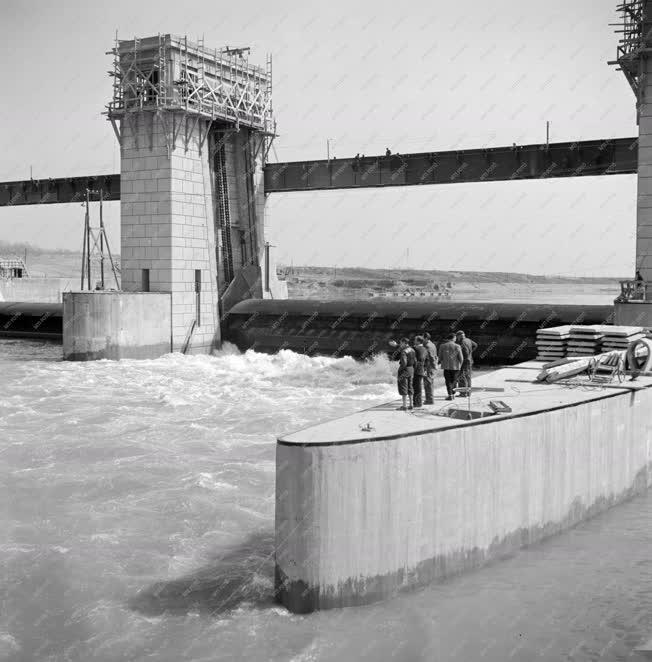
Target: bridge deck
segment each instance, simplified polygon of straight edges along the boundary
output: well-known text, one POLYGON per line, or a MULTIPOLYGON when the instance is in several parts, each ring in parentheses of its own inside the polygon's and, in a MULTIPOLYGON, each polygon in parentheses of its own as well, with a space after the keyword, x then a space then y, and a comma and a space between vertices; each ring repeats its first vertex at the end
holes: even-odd
MULTIPOLYGON (((399 155, 276 163, 268 163, 265 168, 265 193, 417 185, 519 180, 637 173, 638 159, 638 138, 613 139, 432 152, 399 155)), ((86 189, 103 190, 105 200, 120 199, 120 174, 55 179, 0 182, 0 206, 65 203, 84 200, 86 189)))

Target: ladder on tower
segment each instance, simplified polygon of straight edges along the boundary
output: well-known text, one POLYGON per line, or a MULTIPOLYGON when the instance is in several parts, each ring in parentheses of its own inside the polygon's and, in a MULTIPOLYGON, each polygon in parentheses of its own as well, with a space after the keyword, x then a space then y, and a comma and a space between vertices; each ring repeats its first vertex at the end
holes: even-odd
POLYGON ((230 284, 234 277, 233 253, 232 249, 230 209, 228 191, 228 182, 226 174, 226 161, 224 143, 219 141, 215 156, 215 174, 217 193, 217 208, 219 224, 222 238, 222 249, 225 281, 224 286, 226 288, 230 284))

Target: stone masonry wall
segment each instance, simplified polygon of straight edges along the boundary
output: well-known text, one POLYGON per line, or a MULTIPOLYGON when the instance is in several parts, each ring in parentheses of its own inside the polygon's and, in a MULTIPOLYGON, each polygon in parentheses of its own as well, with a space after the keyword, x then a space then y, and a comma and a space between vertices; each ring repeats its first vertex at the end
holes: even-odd
POLYGON ((150 292, 172 292, 172 320, 173 352, 181 349, 196 313, 194 280, 196 268, 201 270, 201 324, 195 331, 188 352, 210 352, 219 342, 219 318, 216 279, 215 231, 212 174, 208 157, 208 141, 199 152, 199 124, 193 129, 189 123, 190 134, 186 151, 182 116, 177 114, 174 128, 179 132, 172 148, 173 114, 168 112, 161 115, 146 113, 134 114, 131 122, 123 120, 122 127, 121 172, 121 238, 122 288, 126 291, 142 291, 142 269, 150 269, 150 292))

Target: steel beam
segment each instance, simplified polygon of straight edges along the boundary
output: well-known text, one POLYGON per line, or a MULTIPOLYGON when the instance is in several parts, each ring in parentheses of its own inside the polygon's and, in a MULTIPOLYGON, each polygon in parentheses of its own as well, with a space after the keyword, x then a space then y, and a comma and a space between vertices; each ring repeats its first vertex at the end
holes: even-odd
POLYGON ((637 172, 638 138, 621 138, 615 139, 529 145, 384 156, 307 161, 267 164, 265 171, 265 193, 292 191, 340 189, 432 184, 441 184, 538 179, 557 177, 590 176, 614 174, 632 174, 637 172))
MULTIPOLYGON (((118 200, 120 196, 120 174, 115 174, 105 175, 89 176, 40 180, 29 180, 6 182, 0 182, 0 206, 67 203, 81 202, 85 200, 86 190, 96 191, 103 190, 103 200, 118 200)), ((95 199, 96 195, 91 195, 91 199, 95 199)))
MULTIPOLYGON (((267 164, 265 168, 265 193, 279 192, 475 182, 543 179, 559 177, 594 176, 637 173, 638 160, 638 138, 620 138, 616 139, 571 142, 408 154, 267 164)), ((0 206, 80 202, 84 200, 86 189, 96 190, 103 189, 105 200, 117 200, 120 196, 120 175, 115 174, 86 177, 0 182, 0 206)))

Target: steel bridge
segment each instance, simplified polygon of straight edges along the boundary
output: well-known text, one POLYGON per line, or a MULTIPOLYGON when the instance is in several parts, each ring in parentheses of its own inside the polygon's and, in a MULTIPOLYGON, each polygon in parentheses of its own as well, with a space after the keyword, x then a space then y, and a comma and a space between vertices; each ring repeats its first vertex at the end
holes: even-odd
MULTIPOLYGON (((265 193, 440 184, 525 180, 568 177, 636 174, 638 162, 638 137, 610 139, 431 152, 275 163, 265 165, 265 193)), ((0 206, 67 203, 84 201, 87 189, 103 192, 104 200, 118 200, 120 196, 120 174, 106 174, 65 178, 0 182, 0 206)))

